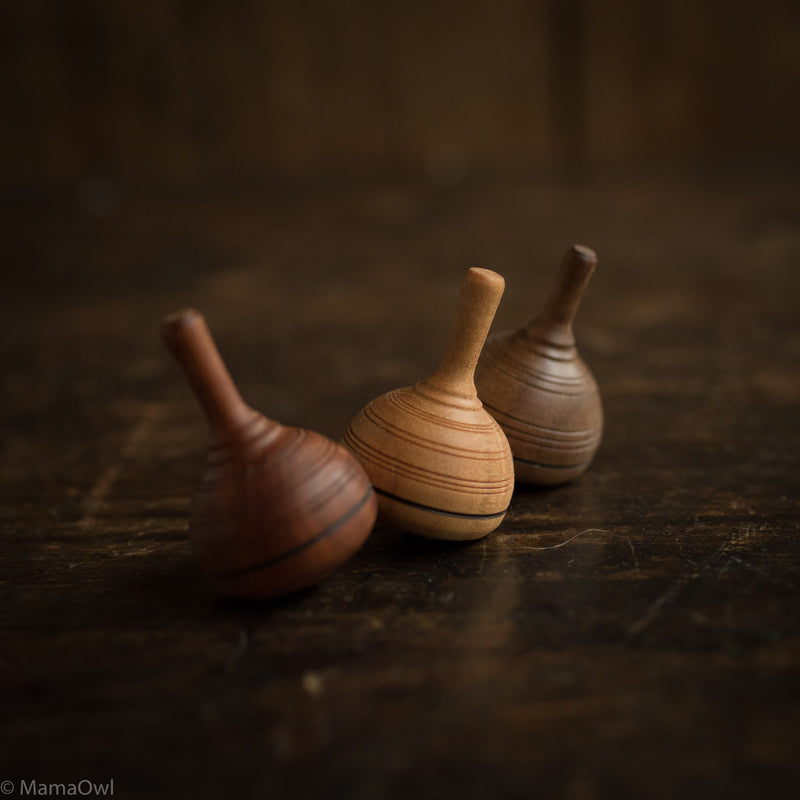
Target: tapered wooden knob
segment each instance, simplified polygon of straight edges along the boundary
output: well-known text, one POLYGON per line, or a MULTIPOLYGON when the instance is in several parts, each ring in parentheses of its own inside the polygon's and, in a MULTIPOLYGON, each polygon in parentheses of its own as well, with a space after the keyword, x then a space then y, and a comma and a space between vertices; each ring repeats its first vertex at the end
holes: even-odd
POLYGON ((210 441, 203 474, 193 496, 189 522, 189 537, 197 562, 217 592, 226 596, 260 598, 277 596, 313 585, 356 552, 369 535, 376 518, 377 502, 367 475, 355 459, 341 446, 313 431, 283 426, 248 407, 241 398, 217 350, 202 316, 195 310, 183 310, 165 319, 162 329, 163 339, 179 362, 209 421, 210 441))
POLYGON ((462 285, 454 324, 441 364, 433 374, 411 387, 397 389, 374 399, 352 419, 342 441, 364 466, 378 494, 379 519, 424 537, 452 540, 467 540, 482 537, 498 527, 506 513, 514 487, 513 463, 509 445, 499 425, 483 408, 474 386, 474 369, 504 288, 504 278, 490 270, 474 268, 467 272, 462 285))
POLYGON ((479 397, 504 430, 514 455, 516 479, 524 483, 548 485, 559 484, 576 478, 588 468, 602 439, 603 415, 600 394, 594 378, 576 349, 572 326, 580 301, 597 263, 596 253, 586 247, 575 245, 565 255, 558 278, 541 314, 524 327, 512 332, 502 332, 489 337, 476 370, 476 381, 479 397))

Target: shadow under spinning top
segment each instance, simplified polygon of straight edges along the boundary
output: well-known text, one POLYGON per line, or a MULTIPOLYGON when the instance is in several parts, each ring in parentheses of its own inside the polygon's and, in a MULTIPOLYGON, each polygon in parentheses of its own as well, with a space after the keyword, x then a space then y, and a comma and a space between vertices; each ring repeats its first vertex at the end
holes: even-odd
POLYGON ((396 389, 373 400, 352 419, 342 442, 361 461, 378 494, 379 518, 398 527, 425 537, 449 540, 469 540, 485 536, 499 525, 508 510, 514 484, 513 463, 507 439, 494 419, 483 409, 474 385, 474 369, 504 289, 504 278, 489 269, 470 268, 462 283, 454 326, 441 364, 433 374, 411 387, 396 389))
POLYGON ((283 426, 248 407, 241 398, 215 346, 203 317, 195 310, 184 310, 168 317, 161 328, 164 341, 179 362, 209 421, 210 441, 203 474, 193 496, 189 524, 189 537, 197 562, 218 594, 234 597, 264 598, 277 596, 314 585, 358 550, 370 533, 376 519, 377 503, 367 475, 355 459, 340 445, 313 431, 283 426))
POLYGON ((577 352, 572 326, 580 301, 597 263, 596 253, 586 247, 574 245, 565 255, 558 278, 541 315, 517 331, 496 333, 488 338, 476 370, 478 393, 487 410, 497 419, 508 438, 514 457, 516 480, 525 483, 547 485, 560 484, 576 478, 588 468, 602 439, 603 415, 600 395, 595 379, 577 352))

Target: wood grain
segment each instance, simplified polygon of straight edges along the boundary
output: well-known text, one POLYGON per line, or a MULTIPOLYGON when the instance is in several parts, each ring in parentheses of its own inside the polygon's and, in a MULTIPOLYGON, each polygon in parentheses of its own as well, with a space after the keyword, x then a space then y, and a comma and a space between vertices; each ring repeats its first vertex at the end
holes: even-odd
POLYGON ((4 254, 0 298, 3 413, 0 417, 0 699, 0 780, 116 779, 116 796, 128 798, 309 797, 391 798, 593 797, 741 799, 796 796, 800 787, 796 742, 800 658, 799 345, 800 183, 786 169, 748 179, 739 172, 701 181, 676 174, 566 183, 538 181, 474 184, 444 192, 426 183, 317 184, 283 189, 127 193, 116 212, 99 219, 75 207, 69 194, 26 195, 0 213, 4 254), (467 264, 492 264, 508 281, 495 329, 515 328, 546 297, 557 261, 569 241, 589 242, 602 259, 576 319, 575 336, 603 391, 607 427, 594 464, 579 480, 559 487, 517 488, 505 520, 491 535, 464 545, 424 540, 383 524, 348 563, 315 588, 288 599, 247 603, 217 599, 194 566, 187 537, 189 498, 199 476, 206 423, 155 334, 162 316, 187 304, 203 309, 242 395, 283 422, 339 439, 353 413, 389 386, 404 386, 435 369, 450 326, 455 289, 467 264))

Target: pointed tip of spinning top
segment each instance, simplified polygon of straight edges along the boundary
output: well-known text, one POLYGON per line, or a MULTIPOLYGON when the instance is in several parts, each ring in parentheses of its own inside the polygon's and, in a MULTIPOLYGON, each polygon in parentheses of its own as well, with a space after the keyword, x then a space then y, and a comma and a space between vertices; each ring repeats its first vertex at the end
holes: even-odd
POLYGON ((586 246, 579 244, 573 244, 568 253, 569 256, 580 259, 582 261, 593 264, 597 262, 597 256, 594 250, 586 246))
POLYGON ((185 330, 203 320, 202 314, 194 308, 185 308, 174 312, 165 317, 162 323, 161 330, 163 336, 168 338, 183 330, 185 330))
POLYGON ((467 277, 470 281, 483 284, 489 286, 500 288, 504 288, 505 282, 503 276, 491 269, 483 267, 472 267, 467 270, 467 277))

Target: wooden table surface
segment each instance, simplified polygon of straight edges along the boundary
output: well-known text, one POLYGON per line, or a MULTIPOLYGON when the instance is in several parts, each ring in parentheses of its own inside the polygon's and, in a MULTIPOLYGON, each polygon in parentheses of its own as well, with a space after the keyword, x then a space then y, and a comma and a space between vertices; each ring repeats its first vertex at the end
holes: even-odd
POLYGON ((20 797, 21 782, 114 781, 115 797, 582 798, 790 798, 800 792, 800 540, 798 536, 800 415, 800 181, 728 174, 696 178, 656 175, 575 182, 536 180, 466 183, 454 188, 398 183, 128 190, 95 180, 72 191, 2 194, 2 518, 0 778, 20 797), (508 280, 494 330, 520 325, 538 311, 564 250, 575 241, 596 248, 600 261, 575 325, 579 349, 598 379, 605 404, 607 433, 591 470, 573 484, 549 489, 517 488, 509 514, 497 532, 472 544, 431 543, 379 525, 360 553, 317 588, 276 602, 247 603, 217 600, 194 569, 186 539, 188 503, 205 451, 206 423, 157 334, 161 316, 188 304, 203 310, 246 401, 274 418, 339 438, 352 414, 376 394, 417 380, 437 365, 463 273, 469 265, 492 266, 508 280))

